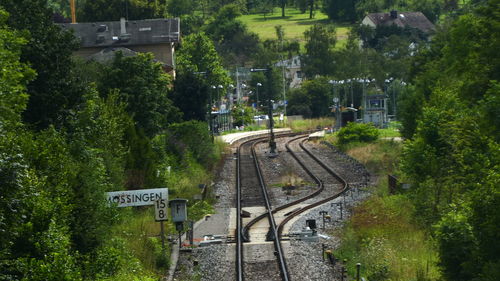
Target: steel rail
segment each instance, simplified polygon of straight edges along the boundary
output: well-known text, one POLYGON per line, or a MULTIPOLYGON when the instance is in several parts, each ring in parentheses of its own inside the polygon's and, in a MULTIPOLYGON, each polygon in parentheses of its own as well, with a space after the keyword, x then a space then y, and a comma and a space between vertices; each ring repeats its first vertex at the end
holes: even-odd
MULTIPOLYGON (((305 139, 300 143, 300 147, 313 159, 340 182, 343 184, 343 188, 338 192, 331 196, 321 200, 308 205, 300 209, 295 211, 289 215, 282 221, 278 227, 278 232, 280 239, 282 236, 282 232, 285 225, 292 219, 298 215, 310 209, 314 208, 334 199, 340 196, 346 192, 350 188, 348 182, 343 178, 335 172, 322 161, 318 158, 309 150, 305 148, 304 143, 307 139, 305 139)), ((290 150, 287 143, 286 147, 299 164, 305 169, 308 174, 312 175, 316 183, 322 188, 324 183, 315 175, 310 170, 297 156, 292 150, 290 150)))
POLYGON ((267 191, 267 187, 265 183, 262 175, 260 166, 258 162, 257 155, 255 150, 255 146, 261 141, 258 141, 254 143, 253 142, 251 151, 254 158, 254 162, 258 176, 261 187, 261 189, 265 202, 270 226, 272 233, 275 249, 279 264, 280 272, 281 272, 282 280, 286 281, 290 280, 289 274, 280 240, 278 235, 277 228, 267 191))
MULTIPOLYGON (((348 183, 341 177, 304 147, 303 143, 307 140, 307 136, 300 136, 291 140, 286 143, 286 148, 301 166, 303 167, 307 174, 311 176, 318 185, 319 189, 310 194, 299 199, 272 209, 270 204, 266 186, 263 178, 255 149, 256 144, 269 140, 267 137, 255 138, 241 143, 238 147, 238 156, 236 174, 237 172, 237 231, 236 235, 237 249, 237 280, 244 280, 243 263, 243 242, 249 242, 249 229, 257 222, 268 216, 270 227, 271 237, 274 242, 277 257, 279 262, 280 272, 283 280, 290 280, 286 262, 280 240, 281 238, 284 225, 294 217, 305 211, 325 203, 343 194, 349 187, 348 183), (241 178, 240 171, 241 147, 249 142, 253 142, 251 150, 255 166, 266 206, 266 212, 258 216, 242 227, 241 206, 241 178), (273 214, 281 210, 305 201, 314 197, 321 193, 324 189, 323 182, 308 168, 305 165, 290 148, 289 144, 294 141, 304 138, 304 140, 300 143, 300 147, 326 170, 344 185, 341 191, 332 196, 309 205, 295 211, 289 215, 276 228, 276 223, 273 214)), ((283 134, 278 136, 280 137, 295 135, 297 134, 283 134)))
MULTIPOLYGON (((320 184, 319 189, 314 192, 299 199, 277 207, 273 210, 273 214, 274 213, 305 201, 309 199, 314 197, 323 191, 323 184, 318 180, 320 184)), ((256 217, 245 225, 243 231, 243 238, 246 243, 250 241, 249 233, 249 229, 255 224, 259 221, 263 219, 267 216, 267 212, 256 217)), ((302 138, 308 137, 303 135, 288 141, 286 145, 285 145, 288 151, 292 151, 289 147, 289 143, 302 138)), ((315 175, 308 169, 303 166, 306 172, 314 179, 315 175)))
MULTIPOLYGON (((281 239, 284 226, 286 223, 296 216, 310 209, 318 206, 334 199, 341 195, 350 188, 347 182, 308 150, 304 147, 303 143, 307 140, 307 136, 303 135, 290 140, 285 145, 285 146, 292 156, 301 166, 312 179, 319 185, 317 190, 299 199, 277 207, 273 209, 272 213, 275 213, 279 211, 298 204, 317 196, 324 190, 324 184, 298 157, 294 151, 288 146, 293 142, 302 138, 305 139, 300 143, 300 147, 314 160, 340 182, 344 185, 341 191, 327 198, 311 204, 293 212, 286 217, 280 224, 278 227, 278 237, 281 239)), ((253 219, 244 226, 242 237, 245 242, 250 242, 249 230, 254 224, 263 219, 269 214, 263 213, 253 219)))
MULTIPOLYGON (((235 236, 236 238, 236 272, 237 280, 240 281, 244 280, 243 257, 243 242, 248 242, 244 239, 242 223, 241 188, 241 147, 249 143, 254 142, 251 149, 255 167, 259 178, 263 194, 267 197, 267 192, 264 191, 265 187, 262 186, 263 181, 254 148, 255 144, 268 140, 268 137, 257 137, 243 142, 237 147, 236 184, 237 194, 236 198, 237 202, 237 223, 235 236)), ((279 257, 280 271, 285 280, 289 280, 288 272, 279 240, 275 244, 276 251, 282 255, 279 257)), ((276 137, 283 137, 296 134, 293 133, 278 134, 276 137)), ((269 211, 270 205, 268 200, 266 206, 269 211)), ((266 216, 267 212, 262 215, 266 216)), ((271 220, 275 220, 273 216, 271 220)), ((275 229, 277 225, 274 223, 275 229)), ((277 239, 278 235, 275 236, 277 239)))
POLYGON ((242 224, 241 209, 242 209, 241 204, 241 183, 240 170, 241 156, 240 158, 241 146, 244 144, 240 144, 237 149, 237 164, 236 171, 237 199, 236 197, 237 205, 237 223, 235 236, 236 238, 236 275, 238 281, 244 281, 243 270, 243 245, 241 228, 242 224))

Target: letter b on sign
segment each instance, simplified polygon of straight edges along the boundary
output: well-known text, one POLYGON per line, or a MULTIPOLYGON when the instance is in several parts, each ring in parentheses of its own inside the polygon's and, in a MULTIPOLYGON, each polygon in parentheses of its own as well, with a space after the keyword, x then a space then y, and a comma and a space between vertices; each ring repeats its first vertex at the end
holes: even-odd
POLYGON ((155 220, 158 221, 167 221, 168 219, 168 207, 167 200, 165 199, 159 199, 155 201, 155 220))

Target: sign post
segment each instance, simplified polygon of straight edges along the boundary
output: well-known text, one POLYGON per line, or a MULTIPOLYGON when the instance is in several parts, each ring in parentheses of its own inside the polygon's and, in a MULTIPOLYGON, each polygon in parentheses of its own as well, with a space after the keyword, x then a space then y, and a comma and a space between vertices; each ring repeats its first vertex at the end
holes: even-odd
POLYGON ((168 201, 168 188, 158 188, 154 189, 131 190, 123 191, 107 192, 107 200, 109 204, 116 204, 117 207, 142 206, 152 205, 159 199, 164 199, 168 201))
POLYGON ((176 229, 179 233, 179 248, 182 248, 181 233, 183 229, 183 224, 187 219, 187 199, 174 199, 169 202, 171 209, 172 216, 172 220, 176 225, 176 229))
POLYGON ((155 220, 160 222, 160 233, 162 245, 162 251, 165 256, 166 256, 165 240, 164 225, 164 221, 168 221, 168 206, 167 202, 169 202, 165 199, 159 199, 155 201, 155 220))

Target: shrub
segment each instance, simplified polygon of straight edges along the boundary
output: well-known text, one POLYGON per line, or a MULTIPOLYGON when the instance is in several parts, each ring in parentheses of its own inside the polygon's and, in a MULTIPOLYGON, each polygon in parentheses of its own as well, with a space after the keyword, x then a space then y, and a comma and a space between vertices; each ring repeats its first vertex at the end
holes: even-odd
POLYGON ((367 124, 350 122, 347 126, 341 129, 338 134, 338 145, 342 145, 355 142, 372 142, 378 139, 379 133, 372 123, 367 124))

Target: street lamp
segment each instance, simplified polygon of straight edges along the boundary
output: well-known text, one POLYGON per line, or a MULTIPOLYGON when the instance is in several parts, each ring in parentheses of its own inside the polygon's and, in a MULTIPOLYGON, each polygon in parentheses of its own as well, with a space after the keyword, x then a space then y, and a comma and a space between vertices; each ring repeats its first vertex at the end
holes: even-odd
POLYGON ((241 95, 242 90, 247 88, 247 85, 244 83, 243 82, 240 86, 240 88, 237 92, 237 101, 239 105, 241 103, 242 93, 241 95))
MULTIPOLYGON (((212 142, 214 141, 214 123, 212 115, 213 108, 212 91, 209 91, 209 100, 208 113, 207 111, 209 125, 212 142)), ((216 90, 217 88, 217 87, 213 85, 210 87, 212 90, 216 90)))
POLYGON ((336 112, 337 108, 335 100, 335 84, 338 82, 334 80, 329 80, 328 83, 332 85, 332 101, 335 103, 332 106, 332 111, 334 111, 335 124, 332 124, 332 134, 335 128, 336 129, 336 122, 338 121, 336 116, 336 112))
MULTIPOLYGON (((270 128, 270 139, 269 143, 270 147, 270 157, 274 157, 277 156, 276 149, 276 144, 274 136, 273 127, 274 126, 272 110, 273 104, 274 101, 271 100, 273 96, 272 89, 272 69, 269 65, 267 68, 255 69, 253 68, 249 71, 254 72, 265 72, 266 79, 268 88, 267 96, 269 109, 268 112, 269 118, 270 124, 269 122, 270 128)), ((259 87, 263 85, 261 83, 257 83, 257 103, 259 103, 258 92, 259 87)))
POLYGON ((225 129, 229 130, 230 128, 231 130, 232 124, 230 114, 231 111, 233 107, 233 92, 234 88, 235 88, 233 84, 229 84, 228 87, 228 93, 229 103, 229 107, 227 106, 227 102, 226 102, 225 123, 225 129))
POLYGON ((261 83, 257 83, 256 86, 256 95, 257 101, 256 108, 258 112, 259 104, 259 87, 263 86, 262 85, 261 83))

